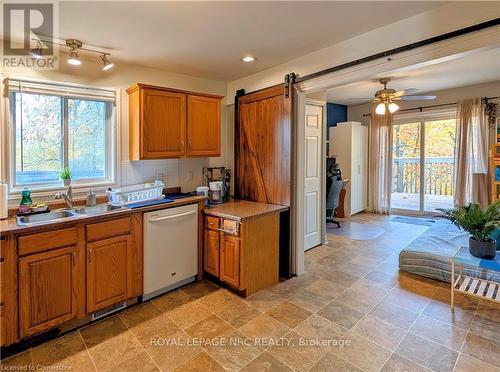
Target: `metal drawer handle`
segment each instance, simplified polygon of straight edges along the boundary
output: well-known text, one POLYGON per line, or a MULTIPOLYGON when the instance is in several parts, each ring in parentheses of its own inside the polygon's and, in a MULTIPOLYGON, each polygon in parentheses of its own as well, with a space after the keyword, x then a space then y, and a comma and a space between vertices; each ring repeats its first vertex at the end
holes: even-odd
POLYGON ((156 222, 158 221, 169 220, 174 219, 190 215, 195 214, 198 212, 196 211, 189 211, 191 212, 187 212, 174 215, 170 216, 160 217, 156 218, 152 218, 148 221, 152 222, 156 222))

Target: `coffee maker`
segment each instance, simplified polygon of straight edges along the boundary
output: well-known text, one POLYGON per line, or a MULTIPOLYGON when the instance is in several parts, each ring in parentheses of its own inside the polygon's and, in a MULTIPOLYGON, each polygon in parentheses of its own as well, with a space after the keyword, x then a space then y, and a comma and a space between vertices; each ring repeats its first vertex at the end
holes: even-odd
POLYGON ((228 200, 230 193, 230 169, 226 169, 225 167, 206 167, 203 169, 204 179, 204 185, 209 187, 209 200, 208 200, 210 204, 219 204, 224 202, 228 200))

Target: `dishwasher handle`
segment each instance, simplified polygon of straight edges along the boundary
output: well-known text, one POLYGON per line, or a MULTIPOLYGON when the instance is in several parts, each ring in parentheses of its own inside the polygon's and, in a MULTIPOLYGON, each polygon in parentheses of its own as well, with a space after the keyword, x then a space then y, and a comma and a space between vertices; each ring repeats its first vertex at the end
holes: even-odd
POLYGON ((196 211, 191 211, 187 212, 174 215, 161 217, 156 218, 152 218, 148 221, 151 222, 155 222, 167 220, 170 220, 186 216, 190 215, 195 214, 198 212, 196 211))

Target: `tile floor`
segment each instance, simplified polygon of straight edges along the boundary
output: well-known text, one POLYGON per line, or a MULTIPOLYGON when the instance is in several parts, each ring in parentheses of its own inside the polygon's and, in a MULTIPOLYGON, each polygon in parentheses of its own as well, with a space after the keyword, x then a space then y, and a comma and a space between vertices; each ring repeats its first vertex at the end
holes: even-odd
POLYGON ((306 273, 256 294, 245 300, 206 281, 193 284, 24 352, 2 361, 3 369, 13 366, 45 366, 47 370, 100 371, 345 371, 500 371, 500 307, 459 296, 457 309, 451 314, 449 307, 449 288, 441 283, 398 272, 398 252, 404 246, 428 227, 390 221, 388 217, 363 214, 351 220, 385 229, 383 234, 372 240, 355 240, 348 237, 329 235, 328 244, 308 251, 305 256, 306 273))

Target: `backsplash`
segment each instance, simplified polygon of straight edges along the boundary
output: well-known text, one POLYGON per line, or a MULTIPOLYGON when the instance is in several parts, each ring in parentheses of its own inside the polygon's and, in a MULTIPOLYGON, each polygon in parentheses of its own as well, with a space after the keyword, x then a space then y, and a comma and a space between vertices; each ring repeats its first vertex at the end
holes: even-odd
POLYGON ((165 183, 166 187, 172 187, 179 186, 179 159, 169 159, 167 160, 130 161, 121 161, 121 184, 124 186, 142 183, 152 181, 159 177, 165 183))

